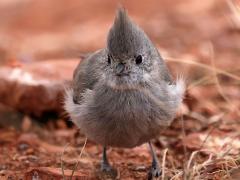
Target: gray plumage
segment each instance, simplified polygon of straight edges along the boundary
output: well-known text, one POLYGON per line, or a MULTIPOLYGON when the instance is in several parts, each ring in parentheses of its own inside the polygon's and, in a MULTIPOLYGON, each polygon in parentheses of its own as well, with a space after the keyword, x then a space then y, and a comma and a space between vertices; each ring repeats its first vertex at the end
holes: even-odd
POLYGON ((182 79, 173 82, 170 74, 163 60, 157 50, 144 32, 135 24, 130 20, 124 9, 119 9, 113 25, 108 35, 107 42, 107 47, 96 52, 81 61, 74 73, 73 82, 73 87, 66 92, 65 104, 65 108, 72 120, 88 138, 104 146, 127 147, 134 147, 149 141, 158 136, 162 129, 170 125, 182 100, 184 92, 184 83, 182 79))

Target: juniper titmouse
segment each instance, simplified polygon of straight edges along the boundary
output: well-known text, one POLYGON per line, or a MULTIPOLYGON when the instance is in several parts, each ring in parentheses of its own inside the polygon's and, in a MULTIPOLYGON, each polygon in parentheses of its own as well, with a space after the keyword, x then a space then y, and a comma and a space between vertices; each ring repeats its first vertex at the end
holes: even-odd
POLYGON ((110 30, 108 35, 106 48, 100 50, 90 55, 79 64, 74 73, 73 82, 73 88, 66 91, 65 107, 72 120, 88 138, 104 146, 103 155, 102 170, 106 171, 111 170, 106 154, 106 147, 109 146, 131 148, 145 143, 149 143, 153 159, 152 167, 148 177, 156 177, 160 175, 160 169, 157 159, 150 142, 151 139, 158 137, 162 129, 170 125, 182 100, 184 92, 184 85, 183 80, 179 79, 174 83, 165 64, 159 53, 147 36, 139 27, 130 20, 125 10, 121 7, 117 13, 114 23, 110 30))

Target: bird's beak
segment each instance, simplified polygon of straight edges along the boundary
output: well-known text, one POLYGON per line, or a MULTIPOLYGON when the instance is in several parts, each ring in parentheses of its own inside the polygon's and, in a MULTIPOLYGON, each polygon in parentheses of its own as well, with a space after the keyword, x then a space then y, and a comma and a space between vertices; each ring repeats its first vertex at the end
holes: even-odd
POLYGON ((124 71, 125 67, 125 64, 121 63, 119 63, 116 67, 116 73, 117 75, 121 75, 124 71))

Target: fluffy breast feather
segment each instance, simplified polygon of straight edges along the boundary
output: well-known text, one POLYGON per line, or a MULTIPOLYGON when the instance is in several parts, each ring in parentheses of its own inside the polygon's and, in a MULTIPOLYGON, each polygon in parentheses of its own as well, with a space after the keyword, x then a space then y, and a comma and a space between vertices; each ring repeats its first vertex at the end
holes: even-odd
POLYGON ((158 88, 154 89, 122 90, 115 90, 97 83, 93 90, 86 90, 82 95, 83 98, 81 104, 75 104, 72 99, 73 95, 73 91, 70 89, 66 91, 65 104, 65 108, 73 121, 82 131, 86 136, 100 144, 122 147, 133 147, 148 141, 157 136, 160 132, 162 127, 167 127, 172 121, 178 108, 182 101, 185 88, 183 79, 179 79, 176 83, 171 85, 167 84, 158 88))

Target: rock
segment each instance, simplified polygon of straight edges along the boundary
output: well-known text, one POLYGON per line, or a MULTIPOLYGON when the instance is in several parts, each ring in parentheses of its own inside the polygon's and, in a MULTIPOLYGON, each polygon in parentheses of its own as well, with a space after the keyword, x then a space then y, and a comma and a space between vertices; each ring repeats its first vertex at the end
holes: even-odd
POLYGON ((79 62, 79 59, 63 59, 61 60, 53 60, 34 62, 26 64, 23 64, 19 67, 14 67, 4 66, 0 67, 0 103, 4 104, 17 110, 28 114, 33 115, 38 117, 44 115, 44 113, 52 112, 63 113, 62 106, 64 89, 69 86, 71 81, 73 72, 75 68, 79 62))
MULTIPOLYGON (((1 104, 0 105, 0 128, 12 127, 18 130, 22 129, 21 128, 23 116, 23 114, 13 109, 8 107, 1 104)), ((1 90, 1 86, 0 88, 1 90)))

